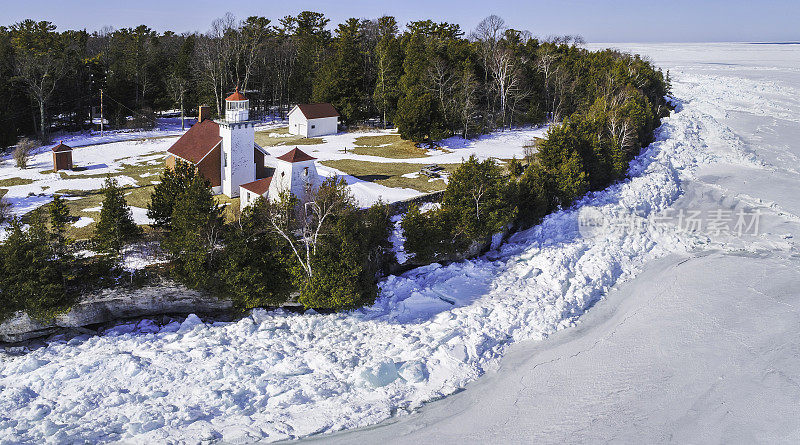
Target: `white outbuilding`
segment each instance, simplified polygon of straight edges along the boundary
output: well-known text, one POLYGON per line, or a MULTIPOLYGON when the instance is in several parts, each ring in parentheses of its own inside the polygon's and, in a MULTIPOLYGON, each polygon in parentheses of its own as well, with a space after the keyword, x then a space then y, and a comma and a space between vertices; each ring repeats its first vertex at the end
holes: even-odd
POLYGON ((290 192, 302 202, 306 202, 313 193, 321 185, 322 179, 318 174, 315 165, 315 158, 298 149, 295 148, 280 156, 274 158, 274 165, 272 175, 240 186, 240 206, 241 210, 254 203, 260 196, 269 199, 277 199, 284 190, 290 192))
POLYGON ((289 133, 306 137, 314 137, 335 134, 338 132, 338 128, 339 112, 329 103, 317 103, 315 104, 299 104, 294 106, 288 115, 289 119, 289 133))

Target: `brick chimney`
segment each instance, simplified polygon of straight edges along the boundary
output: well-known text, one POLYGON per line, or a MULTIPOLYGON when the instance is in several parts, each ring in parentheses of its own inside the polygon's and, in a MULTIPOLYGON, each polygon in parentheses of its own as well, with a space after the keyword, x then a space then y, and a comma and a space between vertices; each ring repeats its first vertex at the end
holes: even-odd
POLYGON ((198 115, 198 123, 210 118, 211 114, 211 110, 209 106, 201 106, 203 105, 199 106, 198 115))

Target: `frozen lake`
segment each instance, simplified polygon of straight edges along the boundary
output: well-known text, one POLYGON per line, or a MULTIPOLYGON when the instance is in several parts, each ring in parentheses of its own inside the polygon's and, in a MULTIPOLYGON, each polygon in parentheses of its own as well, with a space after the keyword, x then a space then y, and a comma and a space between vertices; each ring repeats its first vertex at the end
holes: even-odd
POLYGON ((380 426, 318 439, 334 443, 662 443, 797 443, 800 439, 800 289, 800 216, 800 45, 696 44, 616 44, 612 46, 650 56, 658 65, 670 70, 674 94, 683 105, 665 125, 674 129, 672 140, 685 139, 693 148, 697 168, 692 172, 680 168, 682 196, 669 207, 675 211, 761 211, 759 235, 741 237, 709 234, 707 242, 647 263, 640 275, 614 289, 582 317, 578 325, 559 332, 545 340, 521 342, 511 347, 496 372, 489 372, 460 393, 432 403, 411 415, 394 418, 380 426))

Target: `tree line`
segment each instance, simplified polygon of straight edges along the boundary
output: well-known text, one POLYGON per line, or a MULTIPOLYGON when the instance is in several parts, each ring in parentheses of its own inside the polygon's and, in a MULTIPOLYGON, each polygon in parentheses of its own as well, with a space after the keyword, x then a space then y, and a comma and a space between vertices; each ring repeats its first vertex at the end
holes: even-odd
MULTIPOLYGON (((157 32, 144 25, 133 28, 58 31, 52 22, 27 20, 0 29, 0 146, 13 145, 19 136, 36 134, 44 143, 53 129, 74 130, 87 129, 100 103, 100 89, 104 92, 104 115, 113 127, 153 125, 156 111, 196 108, 198 104, 210 105, 217 114, 222 114, 225 97, 237 87, 250 96, 253 116, 284 115, 294 103, 330 102, 340 111, 344 124, 356 124, 368 119, 397 126, 405 139, 432 142, 456 133, 466 137, 516 125, 558 121, 594 99, 595 91, 606 80, 592 77, 595 64, 625 56, 615 52, 591 53, 579 47, 580 37, 536 38, 529 32, 508 28, 500 17, 490 15, 468 34, 456 24, 426 20, 409 22, 402 31, 394 17, 386 16, 375 19, 348 19, 331 30, 329 19, 319 12, 305 11, 275 21, 258 15, 239 20, 230 14, 215 20, 207 33, 157 32)), ((626 57, 633 77, 648 76, 639 57, 626 57)))
POLYGON ((35 319, 48 319, 69 309, 82 295, 105 288, 129 284, 139 286, 149 281, 168 278, 214 297, 231 300, 239 310, 257 307, 276 306, 291 301, 319 310, 349 309, 371 303, 378 295, 377 281, 395 261, 389 238, 393 227, 388 207, 381 202, 367 209, 360 209, 342 178, 327 178, 313 194, 310 202, 302 203, 287 191, 269 201, 262 198, 227 221, 212 193, 210 183, 189 164, 179 161, 174 169, 165 168, 148 204, 148 216, 154 221, 145 242, 156 243, 168 262, 137 271, 125 271, 124 261, 132 246, 142 240, 144 232, 134 221, 122 189, 113 178, 108 177, 102 190, 103 198, 99 220, 88 243, 78 243, 66 236, 66 227, 74 221, 63 198, 57 195, 52 202, 29 215, 25 223, 18 217, 10 217, 6 241, 0 243, 0 320, 22 310, 35 319))
POLYGON ((531 142, 523 159, 513 159, 502 166, 494 159, 479 160, 473 157, 467 160, 451 175, 439 208, 425 213, 413 205, 404 216, 401 224, 406 238, 405 247, 417 264, 458 259, 477 254, 487 247, 493 236, 538 224, 548 214, 560 208, 567 208, 588 192, 600 190, 625 177, 629 163, 653 139, 654 131, 669 112, 665 97, 670 91, 669 78, 649 63, 637 57, 608 51, 596 52, 575 51, 575 56, 581 79, 574 87, 580 94, 572 93, 558 100, 576 104, 574 111, 548 130, 546 138, 531 142))

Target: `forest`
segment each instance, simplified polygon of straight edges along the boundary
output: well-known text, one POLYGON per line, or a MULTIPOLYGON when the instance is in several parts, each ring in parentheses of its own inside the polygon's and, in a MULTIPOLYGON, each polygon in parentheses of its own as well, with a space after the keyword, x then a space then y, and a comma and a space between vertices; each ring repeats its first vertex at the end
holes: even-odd
MULTIPOLYGON (((370 123, 396 126, 405 139, 432 142, 453 134, 468 136, 520 125, 562 120, 595 97, 598 89, 619 90, 611 78, 597 78, 598 71, 620 59, 637 85, 654 82, 641 58, 612 52, 592 53, 580 48, 581 38, 569 36, 538 39, 528 32, 508 28, 501 17, 489 16, 468 34, 456 24, 426 20, 409 22, 401 29, 395 18, 386 16, 375 19, 350 18, 331 30, 330 20, 319 12, 305 11, 275 20, 257 16, 240 20, 229 14, 213 21, 208 33, 157 32, 145 25, 133 28, 59 31, 53 22, 26 20, 0 29, 0 147, 14 145, 21 136, 35 136, 43 143, 49 142, 53 132, 87 130, 97 123, 102 91, 104 117, 112 128, 144 127, 155 124, 155 113, 167 110, 194 110, 198 104, 209 105, 219 115, 225 97, 237 87, 248 94, 255 117, 283 117, 294 103, 330 102, 340 111, 344 125, 370 123)), ((656 104, 658 96, 648 98, 656 104)))

